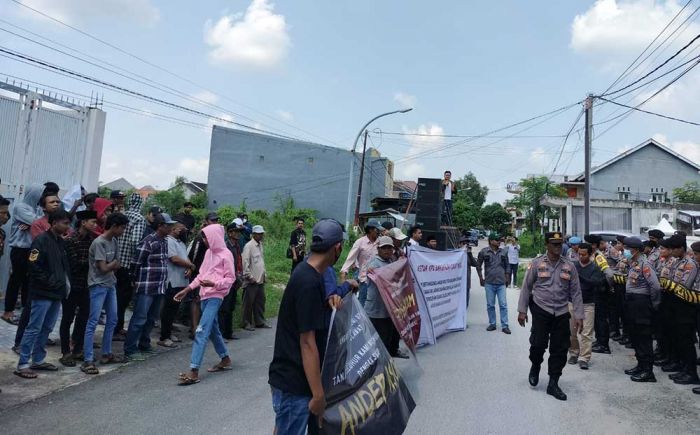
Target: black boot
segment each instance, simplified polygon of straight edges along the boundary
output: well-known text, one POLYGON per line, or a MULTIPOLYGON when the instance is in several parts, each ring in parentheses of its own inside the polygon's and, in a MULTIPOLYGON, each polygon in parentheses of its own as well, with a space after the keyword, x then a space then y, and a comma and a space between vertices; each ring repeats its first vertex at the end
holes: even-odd
POLYGON ((638 374, 631 376, 631 380, 635 382, 656 382, 656 379, 653 373, 652 368, 651 364, 649 367, 644 366, 638 374))
POLYGON ((567 395, 562 391, 558 385, 558 376, 551 376, 549 382, 546 392, 557 399, 563 401, 567 401, 567 395))
POLYGON ((681 377, 686 374, 683 372, 675 372, 677 373, 672 373, 668 376, 670 380, 674 380, 681 377))
POLYGON ((700 384, 700 380, 696 374, 684 373, 682 373, 682 374, 674 379, 673 378, 674 383, 682 385, 696 385, 700 384))
POLYGON ((695 395, 696 394, 700 395, 700 387, 695 387, 697 388, 693 388, 692 391, 695 395))
POLYGON ((643 370, 641 366, 639 365, 636 366, 636 367, 629 369, 627 369, 623 372, 627 375, 631 375, 630 376, 638 374, 643 370))
POLYGON ((664 357, 660 359, 655 359, 653 364, 656 366, 661 367, 665 365, 670 363, 670 361, 664 357))
POLYGON ((671 362, 667 364, 662 366, 662 368, 661 368, 663 372, 679 372, 683 370, 683 368, 679 363, 675 362, 671 362))
POLYGON ((531 367, 528 378, 529 384, 534 387, 538 385, 539 379, 540 366, 537 366, 533 364, 531 367))

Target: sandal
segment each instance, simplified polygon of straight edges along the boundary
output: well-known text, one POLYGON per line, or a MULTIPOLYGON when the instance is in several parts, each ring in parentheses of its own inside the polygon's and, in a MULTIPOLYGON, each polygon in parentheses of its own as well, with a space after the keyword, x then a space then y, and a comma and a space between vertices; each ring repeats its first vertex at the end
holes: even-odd
POLYGON ((5 318, 7 317, 0 317, 2 320, 14 326, 18 326, 19 322, 18 321, 15 317, 5 318))
POLYGON ((24 379, 35 379, 39 376, 30 369, 18 369, 20 370, 15 370, 13 373, 18 376, 24 379))
POLYGON ((76 363, 73 357, 73 355, 69 354, 67 354, 60 358, 59 361, 63 366, 70 367, 75 367, 76 363))
POLYGON ((95 363, 86 363, 82 365, 81 366, 81 371, 86 374, 91 375, 95 375, 99 374, 99 370, 97 368, 94 364, 95 363))
POLYGON ((51 371, 58 371, 58 367, 50 363, 44 362, 40 364, 34 364, 30 366, 31 371, 32 370, 51 371))
POLYGON ((107 355, 103 355, 100 361, 100 364, 104 365, 111 364, 122 364, 126 362, 125 358, 122 357, 122 356, 111 354, 107 355))
POLYGON ((180 386, 186 386, 196 384, 200 382, 200 378, 191 378, 187 375, 183 377, 180 377, 180 382, 177 384, 180 386))
POLYGON ((225 371, 229 371, 233 369, 232 365, 221 365, 221 363, 220 363, 207 370, 208 372, 212 373, 225 371))

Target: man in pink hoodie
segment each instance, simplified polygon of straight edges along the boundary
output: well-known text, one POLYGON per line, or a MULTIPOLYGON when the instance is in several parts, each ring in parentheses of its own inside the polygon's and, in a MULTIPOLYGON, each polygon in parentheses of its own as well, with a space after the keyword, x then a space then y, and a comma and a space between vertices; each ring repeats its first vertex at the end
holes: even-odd
POLYGON ((185 288, 175 295, 174 299, 179 302, 190 292, 199 287, 202 315, 196 331, 192 351, 190 369, 189 373, 181 373, 179 385, 191 385, 199 382, 199 371, 203 358, 207 340, 211 340, 221 361, 207 371, 216 372, 232 369, 232 363, 219 328, 217 318, 219 309, 224 299, 235 280, 236 273, 232 253, 227 249, 224 238, 224 227, 219 224, 212 224, 202 228, 202 241, 208 247, 197 277, 185 288))

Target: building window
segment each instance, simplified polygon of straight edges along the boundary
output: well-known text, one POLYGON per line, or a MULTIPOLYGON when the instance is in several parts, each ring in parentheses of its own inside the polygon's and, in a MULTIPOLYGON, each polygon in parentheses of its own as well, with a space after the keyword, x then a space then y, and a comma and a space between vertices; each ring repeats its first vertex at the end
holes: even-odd
POLYGON ((265 156, 261 155, 259 157, 259 163, 262 163, 260 164, 264 163, 264 157, 265 156))
POLYGON ((313 157, 309 157, 307 160, 307 161, 309 165, 313 165, 314 161, 314 158, 313 157))
POLYGON ((622 201, 628 201, 629 199, 629 193, 625 192, 618 192, 618 199, 622 201))
POLYGON ((667 198, 667 193, 652 193, 651 198, 652 202, 657 202, 661 203, 666 202, 667 198))

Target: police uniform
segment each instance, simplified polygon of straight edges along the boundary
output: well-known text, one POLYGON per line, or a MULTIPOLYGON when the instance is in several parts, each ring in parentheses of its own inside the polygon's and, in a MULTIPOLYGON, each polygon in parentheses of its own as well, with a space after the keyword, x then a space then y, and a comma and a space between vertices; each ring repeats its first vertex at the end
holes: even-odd
MULTIPOLYGON (((668 277, 664 276, 660 280, 665 293, 669 295, 668 301, 669 318, 672 329, 672 342, 680 364, 673 367, 664 367, 671 371, 678 371, 679 373, 671 376, 675 383, 682 384, 693 384, 699 382, 696 361, 697 356, 694 343, 697 318, 697 308, 700 304, 700 292, 694 291, 695 283, 698 273, 698 266, 695 260, 685 256, 676 259, 668 277)), ((669 238, 668 242, 670 249, 686 248, 685 236, 675 235, 669 238)))
MULTIPOLYGON (((648 262, 656 269, 660 258, 660 249, 657 241, 652 247, 652 248, 647 257, 648 262)), ((656 238, 658 240, 662 240, 666 236, 662 231, 654 229, 649 231, 647 236, 656 238)), ((648 243, 652 243, 651 239, 648 243)))
POLYGON ((596 295, 595 304, 595 316, 594 325, 596 340, 593 346, 592 351, 596 353, 610 353, 609 343, 610 333, 609 317, 611 301, 614 296, 611 292, 610 289, 614 274, 604 254, 598 248, 599 244, 602 240, 601 236, 593 234, 583 236, 585 240, 594 247, 593 260, 595 262, 606 277, 607 282, 601 287, 601 291, 596 295))
POLYGON ((631 380, 638 382, 655 382, 656 380, 653 374, 653 345, 652 330, 653 312, 659 308, 661 288, 656 274, 651 265, 641 252, 643 248, 642 241, 637 237, 627 237, 624 241, 625 248, 635 249, 639 251, 637 257, 630 260, 626 283, 625 309, 629 317, 630 336, 637 361, 636 367, 625 372, 631 375, 631 380))
MULTIPOLYGON (((574 264, 562 255, 555 263, 545 254, 534 259, 528 267, 523 283, 518 306, 519 313, 526 314, 529 308, 532 318, 532 324, 530 336, 530 358, 532 365, 529 381, 531 385, 538 385, 539 373, 545 350, 549 347, 548 373, 550 377, 550 383, 546 392, 561 400, 566 400, 566 396, 559 388, 557 384, 566 363, 567 352, 570 345, 569 305, 571 301, 575 319, 584 320, 584 312, 578 274, 574 264)), ((563 241, 561 234, 557 232, 545 234, 547 242, 563 241)))
MULTIPOLYGON (((624 307, 625 281, 618 278, 616 279, 615 275, 622 277, 626 276, 627 272, 627 264, 626 260, 620 251, 614 247, 608 246, 606 257, 608 263, 614 274, 612 286, 613 292, 610 302, 609 318, 610 334, 610 338, 617 341, 619 339, 622 345, 629 344, 628 331, 625 327, 624 314, 624 307), (622 334, 619 333, 622 326, 622 334)), ((625 238, 618 235, 617 239, 621 244, 625 238)))
MULTIPOLYGON (((657 365, 661 366, 663 371, 675 370, 680 364, 678 353, 675 346, 675 333, 672 306, 672 302, 673 296, 667 292, 662 291, 660 308, 658 316, 660 323, 659 332, 657 339, 660 353, 657 365)), ((660 282, 666 280, 670 279, 678 259, 671 256, 659 257, 656 264, 656 271, 660 282)), ((661 246, 668 248, 669 239, 665 239, 660 242, 661 246)))
MULTIPOLYGON (((700 269, 693 285, 693 289, 692 289, 695 293, 700 295, 700 269)), ((697 313, 696 314, 697 319, 696 324, 696 329, 700 338, 700 305, 696 309, 697 313)), ((694 242, 691 246, 692 251, 696 253, 700 252, 700 242, 694 242)), ((700 394, 700 387, 697 387, 692 390, 694 394, 700 394)), ((700 363, 700 360, 697 361, 700 363)))

